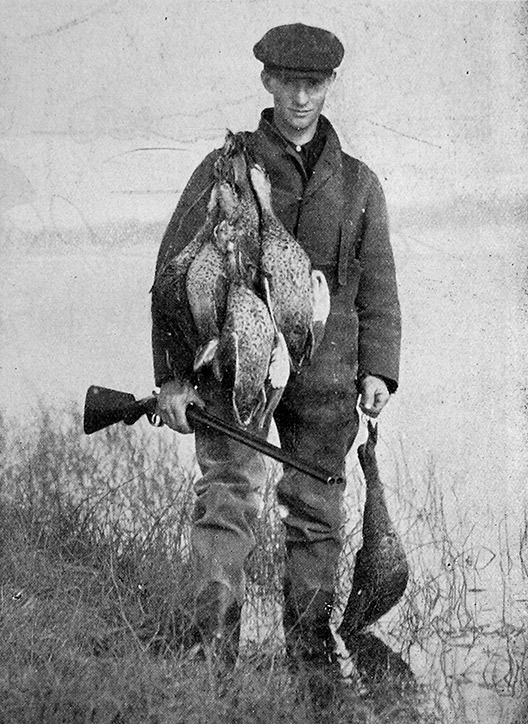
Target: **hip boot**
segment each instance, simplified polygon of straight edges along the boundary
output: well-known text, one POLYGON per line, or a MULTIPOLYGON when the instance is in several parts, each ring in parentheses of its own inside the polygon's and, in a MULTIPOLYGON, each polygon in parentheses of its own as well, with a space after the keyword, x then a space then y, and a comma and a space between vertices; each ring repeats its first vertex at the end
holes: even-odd
POLYGON ((336 709, 340 701, 344 684, 335 649, 334 639, 329 625, 334 595, 326 591, 306 590, 301 593, 287 582, 285 586, 285 600, 283 617, 285 632, 287 656, 291 670, 297 675, 301 697, 308 700, 318 721, 322 721, 322 717, 336 709))
POLYGON ((239 650, 241 618, 241 607, 229 588, 220 582, 212 581, 199 594, 196 599, 195 622, 198 637, 205 655, 218 664, 231 668, 235 666, 239 650))

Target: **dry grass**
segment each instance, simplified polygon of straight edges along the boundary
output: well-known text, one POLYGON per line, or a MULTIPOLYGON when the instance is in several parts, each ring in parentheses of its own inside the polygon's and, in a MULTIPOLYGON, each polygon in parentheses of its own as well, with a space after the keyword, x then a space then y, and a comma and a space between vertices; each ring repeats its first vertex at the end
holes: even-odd
MULTIPOLYGON (((244 616, 244 643, 239 665, 231 675, 219 678, 208 666, 180 654, 178 636, 185 611, 185 564, 188 552, 188 528, 192 504, 192 475, 180 467, 171 436, 138 424, 132 429, 117 425, 88 438, 82 435, 80 412, 75 408, 65 412, 44 411, 25 429, 10 421, 0 420, 0 661, 0 723, 54 724, 59 722, 132 723, 310 722, 307 699, 299 696, 298 683, 282 664, 280 612, 281 601, 282 531, 275 512, 272 484, 266 494, 266 512, 257 529, 258 546, 248 565, 248 598, 244 616)), ((391 495, 391 505, 410 557, 413 574, 404 599, 376 632, 413 667, 423 691, 411 701, 383 682, 368 694, 352 678, 348 708, 334 713, 333 722, 502 722, 524 689, 525 631, 511 620, 507 597, 508 569, 519 561, 511 533, 504 529, 499 548, 488 555, 486 546, 473 540, 471 523, 461 515, 455 521, 445 512, 445 485, 432 464, 420 481, 401 465, 397 495, 391 495), (478 606, 478 581, 483 566, 496 565, 505 591, 501 608, 489 623, 478 606), (481 709, 472 697, 479 684, 486 705, 481 709)), ((340 594, 343 605, 350 580, 351 550, 343 557, 340 594)))

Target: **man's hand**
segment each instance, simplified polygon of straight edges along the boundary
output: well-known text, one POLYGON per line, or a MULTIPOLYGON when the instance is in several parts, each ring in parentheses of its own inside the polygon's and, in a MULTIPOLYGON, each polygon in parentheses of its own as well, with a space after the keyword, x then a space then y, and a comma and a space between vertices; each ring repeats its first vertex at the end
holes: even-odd
POLYGON ((390 396, 386 383, 381 379, 372 375, 366 375, 360 382, 360 400, 359 405, 361 410, 367 415, 374 418, 378 416, 388 401, 390 396))
POLYGON ((179 382, 174 380, 163 383, 160 388, 160 392, 157 398, 157 412, 165 425, 182 434, 188 434, 193 432, 186 418, 186 410, 188 405, 192 403, 202 408, 206 405, 190 382, 179 382))

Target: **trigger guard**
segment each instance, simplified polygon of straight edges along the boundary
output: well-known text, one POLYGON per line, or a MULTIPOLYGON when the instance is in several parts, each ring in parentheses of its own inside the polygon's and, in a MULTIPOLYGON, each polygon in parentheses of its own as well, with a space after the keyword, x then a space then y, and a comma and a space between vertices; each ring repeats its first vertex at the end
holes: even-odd
POLYGON ((162 427, 164 424, 160 416, 156 413, 147 413, 146 417, 148 421, 152 426, 157 427, 162 427))

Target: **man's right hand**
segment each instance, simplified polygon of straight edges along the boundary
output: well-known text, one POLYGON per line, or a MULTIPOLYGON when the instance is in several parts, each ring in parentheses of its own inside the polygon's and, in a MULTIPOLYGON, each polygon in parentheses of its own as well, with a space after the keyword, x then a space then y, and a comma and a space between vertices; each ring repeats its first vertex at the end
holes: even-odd
POLYGON ((187 406, 192 403, 202 408, 206 406, 191 383, 186 381, 182 383, 175 380, 165 382, 161 385, 159 394, 157 397, 157 412, 165 425, 182 434, 188 434, 194 432, 187 420, 186 414, 187 406))

